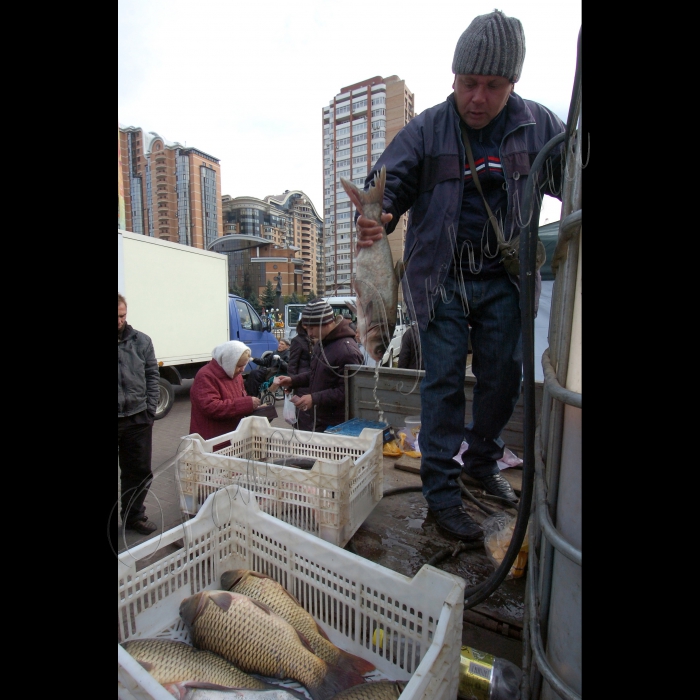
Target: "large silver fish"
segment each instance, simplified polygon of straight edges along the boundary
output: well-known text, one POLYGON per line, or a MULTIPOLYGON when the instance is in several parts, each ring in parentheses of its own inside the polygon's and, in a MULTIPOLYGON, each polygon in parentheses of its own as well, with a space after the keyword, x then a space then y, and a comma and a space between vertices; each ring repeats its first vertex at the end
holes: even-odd
POLYGON ((187 627, 196 647, 209 650, 219 654, 247 673, 256 673, 270 678, 293 679, 304 685, 314 700, 329 700, 342 690, 364 682, 364 678, 358 674, 329 665, 313 653, 307 641, 285 620, 270 609, 267 605, 241 594, 220 590, 216 591, 204 591, 183 600, 180 606, 180 615, 187 627))
MULTIPOLYGON (((403 262, 399 261, 394 265, 387 235, 385 228, 382 237, 371 246, 360 248, 356 258, 356 269, 355 288, 357 299, 357 326, 362 344, 376 361, 381 361, 392 338, 395 330, 398 298, 398 288, 404 269, 403 262)), ((352 183, 341 177, 341 183, 357 210, 364 216, 381 224, 382 204, 386 180, 386 168, 382 167, 380 173, 375 175, 373 184, 368 191, 361 191, 352 183)))
POLYGON ((375 670, 374 665, 358 656, 346 652, 333 644, 311 615, 302 607, 298 600, 279 583, 269 576, 250 570, 241 569, 224 572, 221 577, 221 588, 251 597, 269 606, 271 610, 283 618, 305 637, 316 654, 327 663, 362 674, 375 670))

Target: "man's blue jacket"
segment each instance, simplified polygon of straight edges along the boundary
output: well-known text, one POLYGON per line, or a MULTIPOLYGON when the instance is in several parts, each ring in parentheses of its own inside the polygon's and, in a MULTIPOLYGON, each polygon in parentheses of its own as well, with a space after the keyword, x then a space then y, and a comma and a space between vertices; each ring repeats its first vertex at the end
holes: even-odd
MULTIPOLYGON (((387 234, 393 231, 401 215, 410 210, 404 253, 406 272, 403 280, 405 300, 411 299, 415 309, 416 318, 423 331, 427 326, 432 306, 449 271, 455 264, 455 241, 461 212, 466 154, 461 138, 460 121, 453 94, 443 102, 424 111, 403 127, 382 154, 366 178, 365 190, 382 167, 386 165, 386 184, 383 202, 384 211, 393 214, 393 219, 387 226, 387 234)), ((531 166, 542 147, 552 138, 566 129, 565 125, 555 114, 537 102, 526 100, 512 92, 507 105, 505 134, 500 147, 500 156, 506 180, 508 204, 503 233, 506 240, 518 234, 522 223, 521 208, 531 166)), ((531 222, 532 227, 537 226, 542 196, 548 194, 561 200, 562 146, 557 146, 548 160, 547 166, 540 172, 531 222)), ((535 313, 538 305, 541 281, 537 271, 535 294, 535 313)), ((518 285, 518 278, 510 277, 514 284, 518 285)))

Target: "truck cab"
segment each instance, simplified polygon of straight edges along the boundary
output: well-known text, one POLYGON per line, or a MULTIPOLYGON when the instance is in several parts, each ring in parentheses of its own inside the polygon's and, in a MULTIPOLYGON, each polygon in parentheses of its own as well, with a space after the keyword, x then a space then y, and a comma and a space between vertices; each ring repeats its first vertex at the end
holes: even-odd
MULTIPOLYGON (((259 357, 268 350, 275 352, 278 347, 278 341, 271 331, 271 323, 269 319, 260 317, 253 307, 245 298, 228 293, 228 316, 229 340, 238 340, 248 346, 251 350, 251 357, 259 357)), ((159 383, 160 395, 155 418, 160 419, 166 416, 173 406, 175 395, 173 385, 181 385, 183 379, 194 379, 198 370, 206 364, 209 360, 166 365, 159 363, 160 378, 159 383)), ((250 371, 256 367, 255 363, 249 362, 245 372, 250 371)))
MULTIPOLYGON (((261 317, 247 300, 229 293, 229 318, 230 340, 239 340, 251 348, 252 357, 260 357, 267 349, 276 353, 278 346, 278 340, 273 334, 270 319, 261 317)), ((254 363, 249 363, 248 369, 256 368, 254 363)))

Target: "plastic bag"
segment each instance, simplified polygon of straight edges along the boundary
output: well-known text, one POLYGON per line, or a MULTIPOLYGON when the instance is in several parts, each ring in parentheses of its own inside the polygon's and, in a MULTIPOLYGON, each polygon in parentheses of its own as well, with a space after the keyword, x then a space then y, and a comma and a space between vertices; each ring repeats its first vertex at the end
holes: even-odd
POLYGON ((293 425, 296 423, 296 407, 291 399, 294 394, 293 390, 285 393, 283 415, 284 419, 288 424, 293 425))
MULTIPOLYGON (((484 544, 487 555, 494 567, 498 568, 501 564, 509 547, 512 537, 516 520, 516 517, 505 513, 499 512, 486 518, 481 524, 484 534, 484 544)), ((528 532, 527 530, 519 552, 505 579, 518 578, 524 574, 528 555, 528 532)))
POLYGON ((383 455, 389 457, 400 457, 403 453, 399 447, 398 443, 396 439, 392 439, 383 445, 383 455))
MULTIPOLYGON (((523 464, 523 460, 517 457, 512 451, 507 448, 504 448, 504 454, 502 458, 496 462, 500 470, 502 470, 507 468, 520 466, 523 464)), ((462 456, 468 448, 468 443, 464 440, 457 454, 452 458, 461 465, 463 465, 463 461, 462 456)))
POLYGON ((421 457, 417 433, 415 436, 411 434, 412 433, 404 428, 397 431, 397 437, 399 448, 402 452, 408 456, 415 458, 421 457))

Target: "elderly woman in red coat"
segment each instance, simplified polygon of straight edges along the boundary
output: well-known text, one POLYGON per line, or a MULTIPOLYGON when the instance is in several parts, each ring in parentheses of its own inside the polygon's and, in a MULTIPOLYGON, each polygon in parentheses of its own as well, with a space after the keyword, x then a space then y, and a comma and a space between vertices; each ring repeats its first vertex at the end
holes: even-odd
MULTIPOLYGON (((211 361, 197 372, 190 391, 191 405, 190 433, 197 433, 204 439, 209 439, 235 430, 243 417, 250 415, 260 406, 260 398, 246 394, 242 374, 251 356, 251 351, 244 343, 237 341, 228 341, 214 348, 211 361)), ((229 444, 227 440, 212 449, 218 449, 229 444)))

